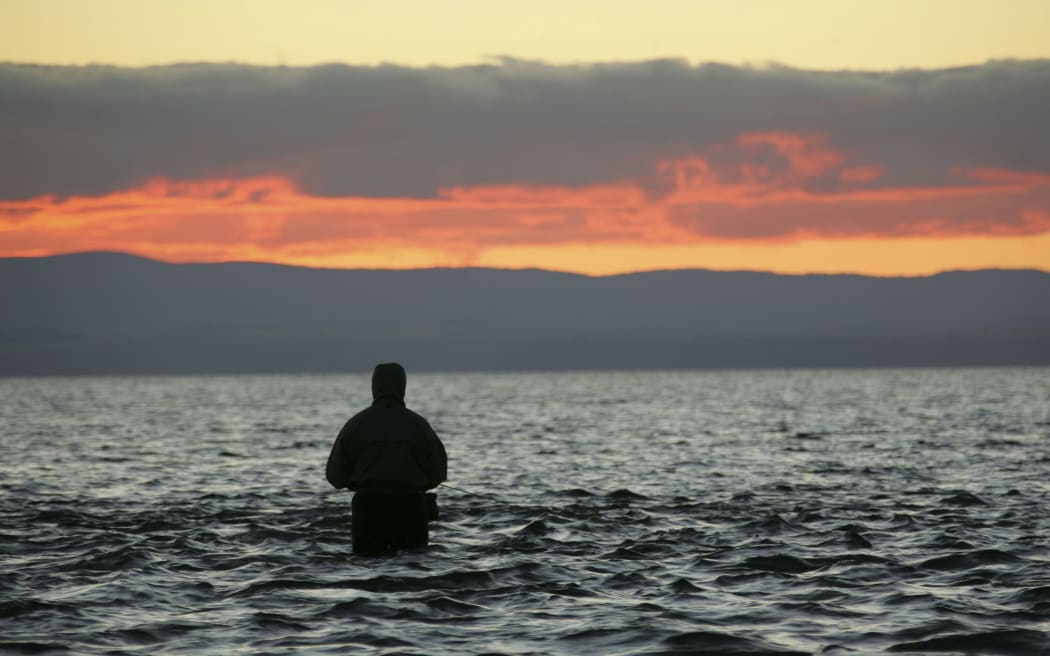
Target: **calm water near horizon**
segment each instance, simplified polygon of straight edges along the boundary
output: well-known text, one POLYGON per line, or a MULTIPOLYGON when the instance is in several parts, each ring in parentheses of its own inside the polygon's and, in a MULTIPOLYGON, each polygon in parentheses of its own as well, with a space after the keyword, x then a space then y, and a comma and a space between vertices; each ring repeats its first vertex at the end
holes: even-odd
POLYGON ((442 518, 431 526, 431 549, 383 559, 350 556, 349 493, 333 491, 324 480, 324 464, 334 436, 348 416, 371 402, 368 375, 48 378, 0 379, 0 653, 167 654, 929 654, 1049 654, 1050 637, 1050 368, 455 374, 409 374, 408 405, 427 417, 447 445, 451 488, 439 489, 442 518))

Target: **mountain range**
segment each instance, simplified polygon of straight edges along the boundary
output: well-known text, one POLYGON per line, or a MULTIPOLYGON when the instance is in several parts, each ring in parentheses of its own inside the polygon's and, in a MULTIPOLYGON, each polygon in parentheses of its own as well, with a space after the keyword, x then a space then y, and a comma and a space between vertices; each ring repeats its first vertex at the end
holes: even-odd
POLYGON ((0 375, 366 371, 380 361, 400 361, 410 370, 522 370, 771 367, 1022 365, 1050 364, 1050 273, 1031 270, 987 270, 943 273, 926 277, 879 278, 854 275, 783 275, 745 271, 673 270, 595 277, 550 271, 465 268, 410 270, 338 270, 255 263, 171 264, 124 254, 93 252, 49 257, 0 259, 0 375))

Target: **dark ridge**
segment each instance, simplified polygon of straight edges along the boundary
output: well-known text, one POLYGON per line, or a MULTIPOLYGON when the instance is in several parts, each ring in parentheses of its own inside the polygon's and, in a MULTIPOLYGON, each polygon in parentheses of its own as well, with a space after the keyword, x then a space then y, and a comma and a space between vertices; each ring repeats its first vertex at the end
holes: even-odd
MULTIPOLYGON (((1029 365, 1050 364, 1050 274, 1028 270, 965 271, 911 278, 877 278, 853 275, 779 275, 767 273, 676 270, 594 277, 531 269, 336 270, 255 263, 169 264, 121 253, 79 253, 53 257, 0 259, 0 375, 301 372, 308 373, 367 371, 376 361, 396 360, 417 371, 734 368, 1029 365)), ((794 432, 795 439, 819 439, 823 434, 794 432)))

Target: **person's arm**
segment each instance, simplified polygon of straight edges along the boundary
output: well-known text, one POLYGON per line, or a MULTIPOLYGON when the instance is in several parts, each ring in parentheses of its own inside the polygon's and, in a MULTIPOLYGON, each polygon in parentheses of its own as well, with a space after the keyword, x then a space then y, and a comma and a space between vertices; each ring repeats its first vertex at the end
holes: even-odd
POLYGON ((347 488, 349 483, 350 466, 349 459, 345 451, 344 441, 347 436, 349 423, 340 432, 336 439, 330 452, 326 467, 326 477, 329 483, 337 489, 347 488))
POLYGON ((427 427, 429 431, 432 445, 431 450, 432 451, 431 460, 432 468, 430 489, 435 488, 442 482, 447 480, 447 455, 443 443, 433 430, 428 423, 427 427))

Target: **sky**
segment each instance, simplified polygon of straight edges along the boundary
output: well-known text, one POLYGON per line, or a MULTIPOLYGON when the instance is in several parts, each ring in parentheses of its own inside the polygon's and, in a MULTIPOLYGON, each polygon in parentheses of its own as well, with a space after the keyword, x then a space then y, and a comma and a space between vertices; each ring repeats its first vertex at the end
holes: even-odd
POLYGON ((675 268, 743 269, 795 273, 929 274, 952 269, 1050 267, 1050 2, 1024 0, 788 1, 511 2, 369 2, 34 0, 0 4, 0 256, 33 256, 91 250, 123 251, 175 262, 247 260, 334 267, 401 268, 448 266, 535 267, 592 274, 675 268))

